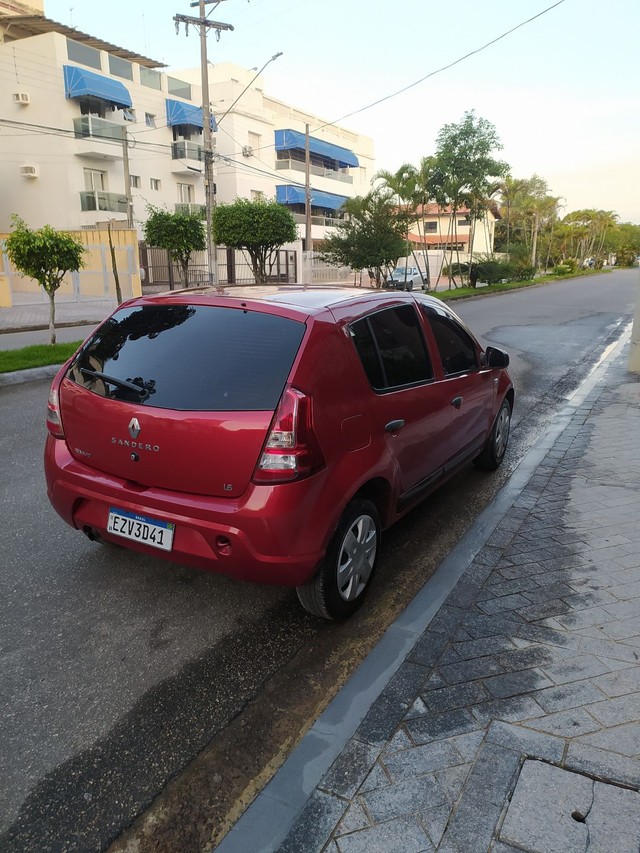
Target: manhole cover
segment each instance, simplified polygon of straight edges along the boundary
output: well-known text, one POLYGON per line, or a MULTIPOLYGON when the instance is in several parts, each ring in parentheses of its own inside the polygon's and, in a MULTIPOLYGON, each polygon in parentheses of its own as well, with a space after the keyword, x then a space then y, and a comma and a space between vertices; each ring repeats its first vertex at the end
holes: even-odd
POLYGON ((640 793, 593 780, 589 778, 539 761, 527 760, 523 766, 499 836, 504 843, 535 853, 617 853, 640 853, 640 793))

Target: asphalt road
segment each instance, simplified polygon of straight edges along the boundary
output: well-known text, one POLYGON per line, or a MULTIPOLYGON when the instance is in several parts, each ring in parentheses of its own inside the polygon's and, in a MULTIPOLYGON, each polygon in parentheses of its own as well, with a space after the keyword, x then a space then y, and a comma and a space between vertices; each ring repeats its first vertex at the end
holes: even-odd
POLYGON ((506 463, 496 477, 465 470, 387 534, 375 587, 363 610, 345 626, 325 625, 304 613, 291 590, 245 585, 111 547, 95 545, 65 525, 47 505, 42 470, 43 419, 49 383, 34 383, 0 390, 2 561, 0 568, 0 847, 5 852, 54 849, 103 850, 174 780, 155 807, 156 818, 137 827, 151 850, 177 850, 175 838, 190 839, 185 849, 201 850, 221 833, 226 815, 237 813, 264 777, 262 767, 291 746, 309 718, 327 701, 492 496, 565 399, 631 319, 639 272, 630 269, 456 304, 454 309, 485 341, 509 349, 517 392, 512 441, 506 463), (181 805, 187 791, 191 802, 186 812, 181 805))

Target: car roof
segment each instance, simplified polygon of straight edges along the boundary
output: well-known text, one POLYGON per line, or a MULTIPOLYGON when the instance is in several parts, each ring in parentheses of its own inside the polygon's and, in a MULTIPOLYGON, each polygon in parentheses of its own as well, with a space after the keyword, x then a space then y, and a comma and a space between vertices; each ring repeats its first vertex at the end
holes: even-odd
MULTIPOLYGON (((353 301, 357 303, 364 301, 372 303, 394 300, 411 301, 411 294, 357 287, 347 287, 304 285, 297 284, 277 285, 266 285, 202 287, 171 291, 135 300, 147 304, 156 304, 169 301, 181 304, 218 305, 231 305, 236 302, 258 305, 267 304, 275 306, 282 305, 308 315, 317 313, 335 306, 353 301)), ((420 293, 421 298, 440 305, 439 301, 420 293)))

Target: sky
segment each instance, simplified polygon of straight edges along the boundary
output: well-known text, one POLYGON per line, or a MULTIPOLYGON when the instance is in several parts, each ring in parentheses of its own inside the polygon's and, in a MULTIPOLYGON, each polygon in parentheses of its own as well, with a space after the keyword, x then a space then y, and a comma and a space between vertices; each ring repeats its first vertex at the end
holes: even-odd
MULTIPOLYGON (((504 147, 498 156, 509 164, 514 178, 543 177, 553 195, 560 197, 564 213, 583 208, 614 210, 623 222, 640 223, 640 1, 634 0, 457 0, 447 3, 434 0, 223 0, 209 17, 233 25, 234 30, 208 36, 209 60, 214 63, 233 62, 246 68, 262 67, 275 52, 283 55, 268 65, 262 78, 265 93, 374 139, 376 168, 394 171, 406 161, 418 166, 421 158, 435 152, 437 134, 443 125, 460 121, 468 109, 493 123, 504 147), (438 71, 468 54, 473 55, 444 70, 438 71), (404 93, 388 97, 421 79, 404 93)), ((163 62, 172 70, 199 66, 199 40, 195 31, 176 33, 173 14, 197 14, 186 0, 44 0, 48 17, 163 62)))

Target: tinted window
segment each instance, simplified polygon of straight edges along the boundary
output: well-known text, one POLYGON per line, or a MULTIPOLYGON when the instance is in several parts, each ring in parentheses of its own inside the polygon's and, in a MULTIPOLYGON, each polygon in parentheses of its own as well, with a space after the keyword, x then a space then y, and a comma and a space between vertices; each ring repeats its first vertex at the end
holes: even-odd
POLYGON ((353 340, 369 381, 373 388, 379 389, 384 388, 385 384, 381 363, 368 320, 363 320, 353 324, 350 329, 351 336, 353 340))
POLYGON ((368 377, 373 387, 379 390, 418 383, 432 379, 433 374, 416 312, 411 305, 407 305, 378 312, 363 320, 352 325, 351 334, 368 377))
POLYGON ((133 71, 131 63, 121 58, 111 54, 109 54, 109 67, 110 73, 116 76, 130 80, 133 80, 133 71))
POLYGON ((162 408, 197 411, 258 411, 275 409, 305 331, 304 323, 259 312, 209 306, 167 306, 161 305, 121 309, 88 341, 69 370, 68 378, 96 393, 115 399, 162 408), (111 383, 88 372, 101 373, 114 380, 120 380, 120 384, 111 383), (145 389, 140 394, 135 386, 145 389))
POLYGON ((144 66, 140 66, 140 81, 142 85, 159 90, 161 89, 161 75, 157 72, 144 66))
POLYGON ((67 39, 67 55, 70 60, 77 62, 81 64, 101 70, 101 57, 99 51, 84 44, 67 39))
POLYGON ((176 78, 168 76, 167 81, 168 90, 169 94, 175 95, 187 99, 191 100, 191 88, 190 84, 176 78))
POLYGON ((478 365, 476 348, 474 342, 460 325, 452 318, 431 308, 425 308, 432 329, 441 358, 445 375, 449 375, 477 369, 478 365))

